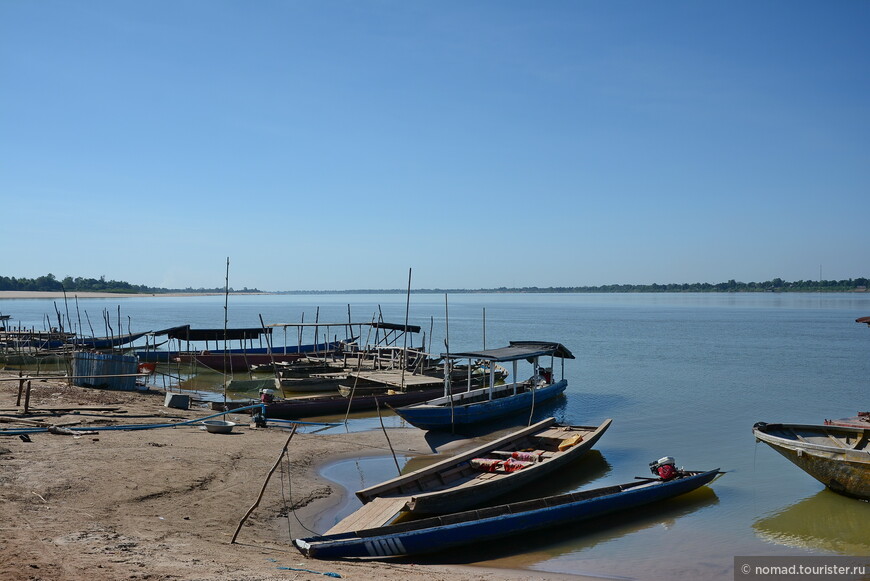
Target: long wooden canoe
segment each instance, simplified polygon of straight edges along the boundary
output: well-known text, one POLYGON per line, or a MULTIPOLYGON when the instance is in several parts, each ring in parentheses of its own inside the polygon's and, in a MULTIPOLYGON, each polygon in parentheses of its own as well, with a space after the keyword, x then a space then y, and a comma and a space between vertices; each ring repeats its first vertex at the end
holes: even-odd
MULTIPOLYGON (((407 405, 429 399, 440 393, 441 387, 436 389, 380 394, 369 394, 347 398, 337 393, 333 395, 317 395, 294 397, 286 399, 276 400, 266 405, 266 417, 278 419, 295 419, 344 414, 349 411, 354 412, 374 410, 379 407, 407 405)), ((227 406, 213 405, 213 409, 219 409, 230 410, 236 407, 242 407, 251 405, 251 401, 238 401, 236 402, 227 402, 227 406)))
POLYGON ((547 476, 581 457, 593 447, 612 423, 608 418, 598 426, 572 426, 559 424, 551 417, 531 426, 520 429, 468 451, 421 469, 356 492, 357 497, 365 504, 378 497, 407 497, 404 509, 419 514, 441 514, 463 510, 476 506, 547 476))
POLYGON ((496 420, 520 412, 526 412, 534 406, 540 405, 562 394, 568 386, 565 379, 546 385, 539 383, 521 382, 497 386, 493 388, 480 388, 433 399, 393 410, 402 418, 418 428, 428 430, 446 430, 456 427, 462 428, 496 420))
POLYGON ((755 438, 765 443, 834 492, 863 499, 870 499, 870 428, 848 427, 828 425, 770 424, 759 422, 752 427, 755 438))
POLYGON ((482 541, 488 541, 579 521, 619 511, 627 510, 690 492, 711 482, 720 472, 716 469, 705 472, 683 472, 671 480, 643 479, 620 485, 451 514, 369 529, 293 540, 295 545, 305 556, 322 559, 378 558, 436 552, 458 546, 469 546, 482 541))

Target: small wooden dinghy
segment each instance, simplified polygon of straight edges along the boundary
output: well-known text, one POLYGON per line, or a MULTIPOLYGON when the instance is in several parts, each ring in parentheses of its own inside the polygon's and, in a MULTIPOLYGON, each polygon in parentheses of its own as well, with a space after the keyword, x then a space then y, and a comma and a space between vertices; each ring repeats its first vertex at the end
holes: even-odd
POLYGON ((760 422, 754 425, 753 432, 757 440, 763 441, 786 458, 833 491, 848 496, 870 500, 870 428, 836 426, 832 425, 772 424, 760 422))
POLYGON ((705 472, 678 472, 674 478, 666 480, 648 478, 619 485, 486 508, 364 530, 294 540, 294 544, 305 556, 322 559, 378 558, 429 553, 530 532, 634 508, 689 492, 709 483, 720 473, 717 469, 705 472))
POLYGON ((591 450, 611 424, 612 420, 608 418, 598 426, 573 426, 559 424, 551 417, 530 426, 514 431, 502 437, 432 465, 357 492, 357 497, 365 504, 376 498, 400 497, 405 499, 403 509, 419 514, 440 514, 467 509, 540 479, 561 469, 591 450))

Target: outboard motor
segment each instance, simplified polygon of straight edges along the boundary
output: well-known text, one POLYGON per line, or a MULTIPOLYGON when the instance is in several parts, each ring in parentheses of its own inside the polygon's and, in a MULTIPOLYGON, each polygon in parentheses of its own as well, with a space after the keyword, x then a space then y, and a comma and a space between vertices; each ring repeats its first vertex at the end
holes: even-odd
POLYGON ((672 479, 677 476, 678 472, 675 466, 675 458, 668 456, 662 458, 649 464, 651 473, 665 481, 672 479))
POLYGON ((544 380, 546 384, 553 384, 553 377, 552 368, 540 367, 539 369, 539 373, 544 380))

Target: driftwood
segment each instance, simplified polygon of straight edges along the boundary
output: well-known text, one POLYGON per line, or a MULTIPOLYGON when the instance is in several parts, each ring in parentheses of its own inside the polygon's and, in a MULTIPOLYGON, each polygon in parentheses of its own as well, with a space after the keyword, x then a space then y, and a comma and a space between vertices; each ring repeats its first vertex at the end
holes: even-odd
POLYGON ((234 544, 241 529, 244 523, 257 507, 259 504, 262 498, 268 483, 272 475, 279 466, 281 461, 286 453, 291 440, 298 426, 297 424, 294 424, 287 440, 284 445, 278 458, 267 475, 260 492, 255 502, 243 517, 240 522, 230 542, 232 544, 234 544))

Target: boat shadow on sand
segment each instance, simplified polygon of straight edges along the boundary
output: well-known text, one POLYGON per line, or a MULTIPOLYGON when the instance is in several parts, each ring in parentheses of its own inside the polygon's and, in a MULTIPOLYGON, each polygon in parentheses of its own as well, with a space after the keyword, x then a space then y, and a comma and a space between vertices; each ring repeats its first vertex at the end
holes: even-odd
POLYGON ((689 493, 622 513, 616 513, 582 521, 577 524, 536 531, 534 535, 512 537, 504 539, 475 543, 473 547, 452 549, 448 551, 406 558, 395 558, 390 562, 403 563, 464 565, 509 558, 512 568, 529 568, 542 561, 577 552, 588 550, 598 545, 657 526, 670 527, 676 520, 702 509, 717 505, 720 501, 712 488, 705 486, 689 493))

